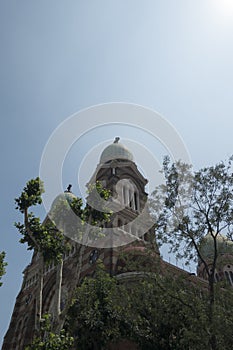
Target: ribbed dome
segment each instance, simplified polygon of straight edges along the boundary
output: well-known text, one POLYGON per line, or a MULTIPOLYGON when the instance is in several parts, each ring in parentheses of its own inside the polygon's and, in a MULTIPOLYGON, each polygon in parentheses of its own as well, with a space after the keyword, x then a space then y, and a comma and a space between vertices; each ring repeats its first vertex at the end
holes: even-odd
POLYGON ((110 145, 105 148, 102 153, 100 159, 100 163, 105 163, 111 160, 118 159, 123 159, 133 161, 133 157, 132 153, 123 145, 124 144, 118 143, 119 138, 116 138, 113 144, 110 145))
MULTIPOLYGON (((212 233, 208 233, 203 239, 200 244, 199 248, 200 252, 204 258, 210 258, 214 256, 214 240, 211 234, 212 233)), ((232 254, 233 256, 233 242, 227 239, 227 238, 220 234, 218 234, 217 239, 217 244, 218 254, 232 254)))

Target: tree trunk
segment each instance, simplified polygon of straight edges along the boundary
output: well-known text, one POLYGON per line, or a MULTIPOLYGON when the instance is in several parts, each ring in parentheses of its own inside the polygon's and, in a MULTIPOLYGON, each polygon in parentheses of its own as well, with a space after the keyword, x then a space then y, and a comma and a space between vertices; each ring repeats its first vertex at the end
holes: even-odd
POLYGON ((75 253, 74 260, 75 262, 73 266, 75 267, 75 272, 72 279, 70 286, 70 292, 67 299, 66 304, 64 308, 60 313, 56 323, 55 324, 54 329, 55 333, 59 333, 61 330, 64 324, 67 313, 71 304, 71 300, 73 299, 75 292, 77 286, 78 286, 80 278, 82 267, 83 257, 86 247, 88 240, 89 226, 91 223, 92 218, 90 214, 88 221, 88 224, 85 231, 83 235, 82 244, 77 244, 76 248, 79 250, 75 253))

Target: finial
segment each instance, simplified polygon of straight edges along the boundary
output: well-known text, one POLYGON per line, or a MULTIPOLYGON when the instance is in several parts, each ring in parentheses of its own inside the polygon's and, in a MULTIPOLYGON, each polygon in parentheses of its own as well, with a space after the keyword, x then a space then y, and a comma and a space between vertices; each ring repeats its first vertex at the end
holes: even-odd
POLYGON ((66 190, 64 191, 67 192, 71 192, 72 184, 69 184, 66 190))
POLYGON ((115 137, 115 139, 113 143, 118 143, 120 139, 120 137, 115 137))

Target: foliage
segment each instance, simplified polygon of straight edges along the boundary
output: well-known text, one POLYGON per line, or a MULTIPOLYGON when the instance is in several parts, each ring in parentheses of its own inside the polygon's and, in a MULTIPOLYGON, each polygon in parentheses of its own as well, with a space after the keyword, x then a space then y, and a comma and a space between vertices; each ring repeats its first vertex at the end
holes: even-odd
POLYGON ((160 244, 165 243, 170 244, 170 251, 176 254, 177 258, 181 258, 185 259, 187 264, 194 260, 203 264, 208 280, 208 293, 206 313, 208 317, 209 330, 208 335, 209 345, 210 349, 217 349, 218 344, 216 324, 218 316, 216 312, 218 306, 216 298, 215 274, 220 254, 218 244, 218 238, 223 231, 231 239, 233 220, 233 193, 232 156, 227 163, 221 162, 214 166, 206 167, 193 173, 190 166, 179 162, 172 165, 169 158, 165 157, 163 165, 163 172, 165 179, 165 184, 161 185, 154 191, 151 203, 152 215, 154 216, 156 233, 160 244), (202 243, 204 238, 208 233, 211 236, 213 249, 212 255, 207 257, 201 250, 202 243))
POLYGON ((67 330, 75 336, 77 348, 86 350, 91 349, 100 349, 105 348, 106 344, 119 338, 122 333, 122 321, 125 314, 120 302, 120 294, 116 279, 112 277, 106 272, 104 270, 103 264, 99 261, 97 261, 97 266, 94 278, 86 277, 80 287, 78 287, 73 303, 69 311, 66 323, 67 330))
POLYGON ((174 275, 174 270, 166 269, 161 260, 155 253, 154 250, 146 249, 142 255, 140 254, 137 258, 123 254, 121 259, 124 259, 125 265, 123 271, 140 271, 128 283, 124 294, 124 298, 120 303, 125 302, 124 309, 127 309, 128 321, 128 335, 133 341, 137 343, 140 349, 200 349, 206 349, 207 332, 205 320, 206 299, 200 299, 200 292, 201 289, 199 285, 194 286, 191 282, 189 273, 185 273, 174 275))
POLYGON ((29 207, 37 205, 42 203, 42 199, 41 196, 44 191, 43 183, 41 181, 37 176, 37 178, 29 180, 26 185, 23 190, 23 191, 19 197, 15 199, 16 205, 16 209, 19 209, 21 213, 24 213, 29 207))
POLYGON ((72 348, 73 342, 73 338, 68 335, 63 329, 60 333, 61 334, 56 334, 51 331, 51 322, 50 315, 44 315, 43 318, 43 324, 40 331, 40 336, 34 338, 34 339, 31 345, 27 346, 25 350, 69 350, 72 348))
POLYGON ((156 230, 157 238, 160 243, 166 243, 170 244, 171 252, 175 253, 177 257, 186 259, 187 263, 196 258, 202 259, 201 253, 198 246, 203 238, 209 231, 215 241, 222 230, 230 236, 232 232, 233 218, 233 187, 232 164, 232 158, 230 158, 227 164, 222 162, 214 166, 204 168, 193 173, 190 166, 179 162, 172 165, 169 158, 165 157, 163 165, 163 172, 165 179, 165 183, 157 188, 152 194, 151 209, 156 225, 156 230))
MULTIPOLYGON (((73 198, 68 201, 65 195, 60 195, 49 214, 50 219, 46 220, 45 224, 41 223, 40 218, 34 216, 34 214, 28 211, 31 207, 42 203, 41 195, 44 191, 43 184, 38 177, 27 182, 20 196, 15 199, 17 209, 24 214, 24 223, 14 223, 22 236, 20 243, 27 243, 29 251, 33 249, 42 253, 44 260, 48 262, 55 261, 60 262, 64 253, 69 249, 69 245, 64 235, 64 231, 70 237, 80 239, 84 233, 83 228, 84 223, 91 217, 90 225, 96 225, 96 229, 92 229, 96 234, 101 230, 101 226, 104 222, 109 221, 111 213, 104 208, 102 211, 98 210, 93 210, 88 204, 83 209, 83 203, 81 198, 73 198), (75 215, 70 216, 71 212, 75 215), (56 224, 59 226, 57 229, 56 224)), ((89 189, 89 195, 92 199, 91 204, 94 197, 96 202, 102 198, 105 200, 110 196, 110 192, 103 188, 101 184, 98 182, 89 189)))
MULTIPOLYGON (((8 264, 4 261, 5 257, 5 252, 1 252, 0 255, 0 281, 3 275, 4 275, 6 271, 5 272, 5 268, 7 265, 8 264)), ((0 282, 0 286, 2 286, 2 282, 0 282)))
POLYGON ((35 217, 33 213, 29 213, 28 211, 31 206, 35 206, 42 203, 42 199, 41 196, 44 191, 43 184, 39 178, 28 181, 23 191, 19 197, 15 199, 17 209, 24 214, 24 223, 15 223, 15 225, 19 231, 22 236, 20 240, 21 243, 27 243, 29 251, 33 249, 39 252, 43 255, 44 261, 50 262, 53 261, 61 261, 63 254, 66 249, 66 242, 62 233, 56 229, 56 227, 50 220, 44 226, 38 217, 35 217))
POLYGON ((147 278, 139 283, 135 289, 132 296, 132 312, 134 312, 132 335, 135 340, 139 345, 141 349, 156 349, 160 350, 177 349, 206 349, 206 345, 205 338, 202 339, 203 333, 200 320, 197 322, 198 308, 194 307, 195 294, 191 290, 187 296, 183 283, 164 278, 163 280, 157 276, 153 278, 147 278), (190 303, 191 298, 192 302, 190 303))
MULTIPOLYGON (((208 313, 208 292, 204 285, 184 271, 181 275, 174 276, 172 271, 167 271, 162 275, 158 272, 151 271, 150 266, 147 267, 147 273, 144 272, 122 283, 118 281, 117 277, 110 277, 99 262, 95 278, 85 278, 82 285, 77 289, 76 296, 70 309, 65 327, 75 339, 76 349, 108 349, 109 345, 115 342, 119 345, 122 339, 130 339, 140 350, 184 350, 188 349, 197 350, 209 349, 209 337, 212 325, 209 324, 208 313)), ((214 309, 214 326, 217 348, 226 350, 231 348, 233 319, 232 311, 233 301, 233 291, 220 283, 217 288, 214 309)))

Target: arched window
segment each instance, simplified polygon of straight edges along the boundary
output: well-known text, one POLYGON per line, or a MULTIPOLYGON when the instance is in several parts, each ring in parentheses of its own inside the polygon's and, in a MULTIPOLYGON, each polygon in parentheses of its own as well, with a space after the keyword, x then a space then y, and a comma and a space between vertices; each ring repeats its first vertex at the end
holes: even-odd
POLYGON ((224 271, 225 276, 228 282, 231 284, 231 281, 228 271, 224 271))
POLYGON ((134 192, 134 196, 135 210, 138 211, 139 209, 139 208, 138 193, 136 192, 134 192))
POLYGON ((117 192, 119 195, 119 200, 121 204, 134 210, 139 210, 139 192, 136 185, 135 184, 131 179, 126 178, 119 181, 116 186, 117 192))
POLYGON ((225 266, 224 266, 223 270, 224 274, 225 277, 228 282, 232 285, 233 285, 233 266, 229 264, 225 266))
POLYGON ((230 273, 231 283, 233 286, 233 272, 232 271, 228 272, 230 273))
POLYGON ((126 188, 124 185, 122 189, 123 195, 123 204, 126 204, 127 201, 126 196, 126 188))
POLYGON ((133 208, 133 194, 131 190, 129 188, 129 207, 132 208, 133 208))

